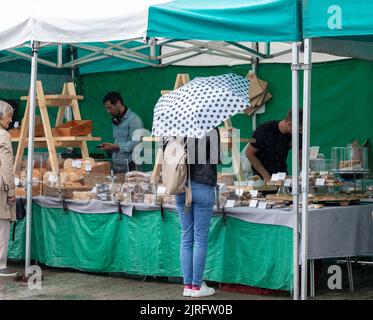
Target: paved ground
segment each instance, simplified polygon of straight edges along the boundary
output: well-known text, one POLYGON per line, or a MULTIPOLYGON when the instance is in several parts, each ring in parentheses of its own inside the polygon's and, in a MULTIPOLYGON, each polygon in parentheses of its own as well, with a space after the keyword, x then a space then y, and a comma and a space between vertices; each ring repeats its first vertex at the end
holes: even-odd
MULTIPOLYGON (((169 282, 167 278, 156 278, 152 277, 142 278, 137 278, 121 275, 109 275, 86 273, 67 269, 49 268, 41 265, 43 272, 42 289, 29 290, 27 283, 7 278, 0 278, 0 300, 26 299, 51 300, 101 300, 105 299, 138 300, 158 300, 183 299, 181 294, 182 286, 177 283, 169 282)), ((373 265, 358 266, 353 266, 354 273, 355 291, 351 294, 348 289, 348 283, 344 278, 342 290, 332 291, 321 283, 327 283, 328 274, 321 272, 318 281, 318 286, 315 299, 360 299, 364 300, 373 299, 373 265)), ((217 295, 204 299, 223 300, 266 300, 270 299, 283 300, 290 300, 290 294, 279 293, 268 295, 256 295, 252 294, 222 291, 217 288, 217 295)), ((10 267, 17 269, 21 274, 23 271, 23 264, 10 263, 10 267)), ((342 265, 342 271, 346 267, 342 265)))

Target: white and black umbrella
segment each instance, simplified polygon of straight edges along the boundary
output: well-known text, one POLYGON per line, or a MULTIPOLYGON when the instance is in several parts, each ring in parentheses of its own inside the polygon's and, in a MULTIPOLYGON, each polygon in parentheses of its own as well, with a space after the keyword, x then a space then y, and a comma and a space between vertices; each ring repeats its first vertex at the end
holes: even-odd
POLYGON ((235 74, 223 74, 225 75, 206 77, 197 77, 178 89, 168 94, 162 96, 158 101, 155 107, 153 121, 152 135, 156 136, 165 137, 172 136, 202 138, 212 129, 239 112, 250 106, 248 93, 249 87, 249 81, 243 77, 235 74))

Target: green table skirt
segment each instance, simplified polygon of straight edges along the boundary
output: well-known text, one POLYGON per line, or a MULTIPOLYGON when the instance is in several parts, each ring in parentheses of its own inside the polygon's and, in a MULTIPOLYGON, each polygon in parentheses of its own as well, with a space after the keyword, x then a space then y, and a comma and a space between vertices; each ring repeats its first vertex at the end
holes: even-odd
MULTIPOLYGON (((86 214, 43 207, 33 204, 31 258, 52 267, 63 267, 94 272, 124 272, 129 274, 174 277, 182 276, 179 260, 180 229, 178 215, 173 211, 134 211, 132 217, 117 213, 103 214, 86 214)), ((204 279, 224 283, 233 283, 271 289, 291 290, 292 285, 292 229, 287 227, 245 222, 236 218, 214 215, 211 224, 207 259, 204 279)), ((18 222, 14 241, 10 240, 8 258, 13 259, 25 259, 25 220, 18 222)))

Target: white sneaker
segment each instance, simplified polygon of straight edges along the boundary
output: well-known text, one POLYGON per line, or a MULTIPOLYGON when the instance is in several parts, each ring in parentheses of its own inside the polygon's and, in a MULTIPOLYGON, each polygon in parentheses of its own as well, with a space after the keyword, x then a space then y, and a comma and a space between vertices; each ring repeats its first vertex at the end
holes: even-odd
POLYGON ((202 284, 199 290, 192 290, 191 297, 197 297, 195 298, 201 297, 205 297, 210 296, 215 294, 215 289, 207 286, 204 281, 202 284))
POLYGON ((191 295, 193 291, 193 290, 188 288, 184 288, 183 295, 185 297, 191 297, 191 295))

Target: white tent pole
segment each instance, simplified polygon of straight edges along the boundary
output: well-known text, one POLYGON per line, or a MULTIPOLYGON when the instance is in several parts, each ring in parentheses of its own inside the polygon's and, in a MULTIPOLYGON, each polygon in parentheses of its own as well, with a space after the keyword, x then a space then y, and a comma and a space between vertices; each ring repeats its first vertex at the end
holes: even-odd
POLYGON ((312 51, 312 44, 310 39, 304 39, 304 79, 303 102, 303 132, 302 155, 302 226, 301 241, 302 263, 301 290, 301 300, 307 300, 307 278, 308 272, 307 268, 308 258, 308 203, 309 181, 309 156, 310 134, 310 119, 311 97, 311 81, 312 51))
POLYGON ((26 236, 25 259, 25 276, 28 277, 28 270, 30 266, 31 253, 30 249, 31 245, 31 230, 32 208, 32 189, 33 169, 34 147, 35 112, 36 98, 35 94, 37 75, 37 68, 38 56, 39 42, 33 40, 32 45, 31 75, 30 84, 30 88, 29 95, 30 99, 29 112, 28 155, 27 162, 27 198, 26 221, 26 236))
POLYGON ((299 223, 298 214, 299 192, 299 136, 298 134, 299 130, 299 114, 298 116, 299 108, 299 47, 297 42, 293 42, 292 45, 292 134, 292 184, 293 206, 293 214, 294 218, 293 231, 293 300, 299 300, 299 248, 298 244, 299 238, 299 223))

